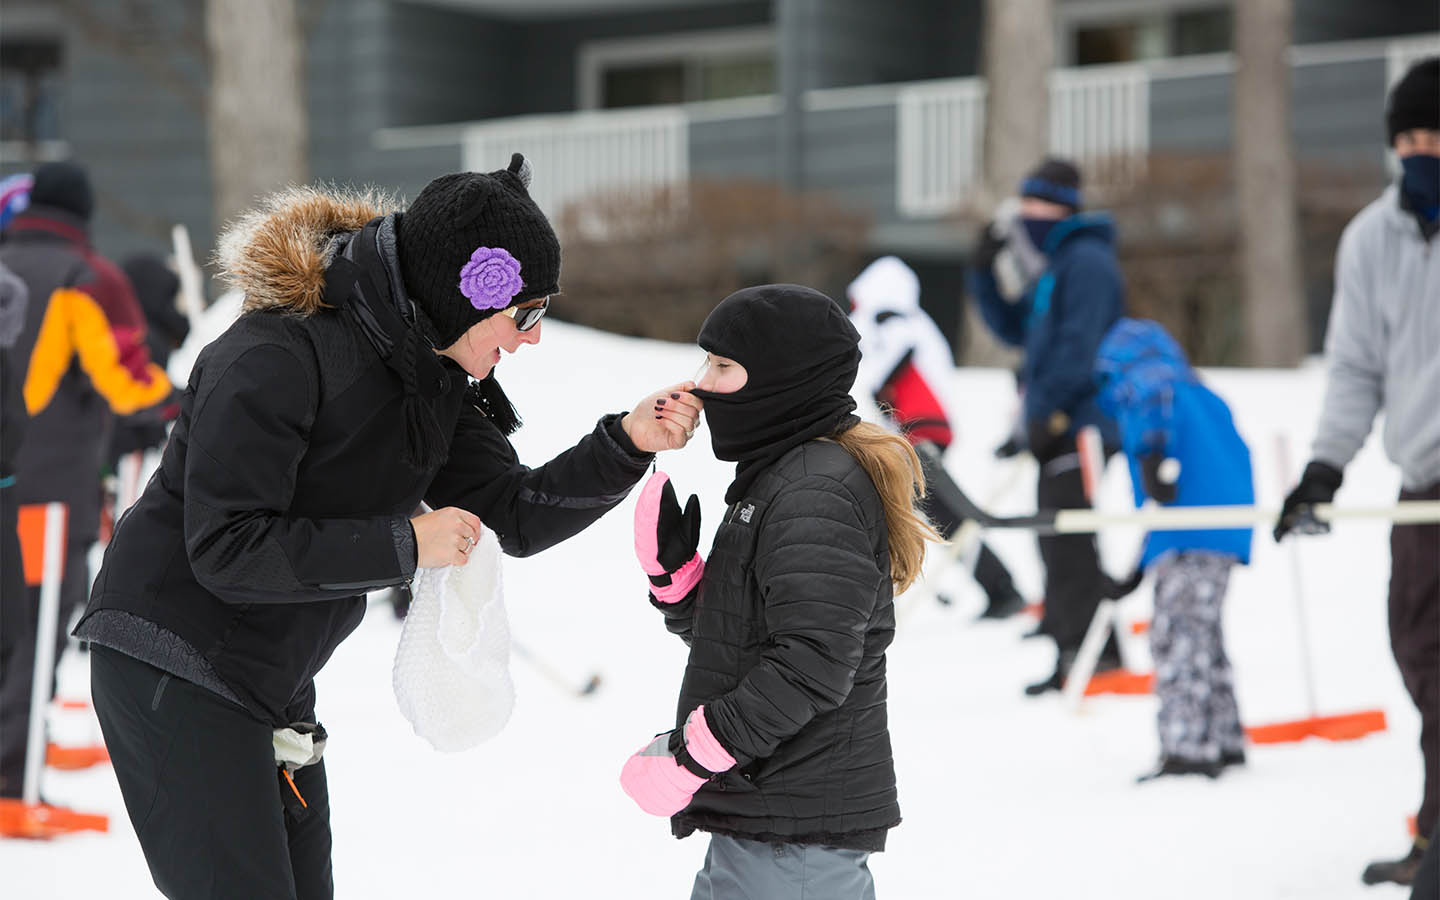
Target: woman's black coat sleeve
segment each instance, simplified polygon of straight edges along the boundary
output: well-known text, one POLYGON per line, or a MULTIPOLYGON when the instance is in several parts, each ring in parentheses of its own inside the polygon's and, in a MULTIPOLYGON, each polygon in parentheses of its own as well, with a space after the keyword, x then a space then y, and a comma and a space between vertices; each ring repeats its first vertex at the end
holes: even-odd
POLYGON ((619 427, 620 415, 604 416, 591 433, 547 463, 534 469, 520 463, 509 441, 476 407, 464 404, 446 462, 427 491, 426 502, 433 508, 453 506, 471 511, 496 533, 505 553, 519 558, 540 552, 582 531, 628 495, 654 457, 637 450, 619 427))
POLYGON ((187 443, 184 492, 185 547, 199 584, 227 603, 303 602, 341 598, 405 581, 415 569, 413 536, 404 517, 306 518, 289 515, 300 463, 309 446, 309 430, 314 420, 317 388, 313 372, 292 351, 271 343, 247 347, 231 360, 211 359, 206 370, 197 372, 192 393, 187 394, 188 429, 177 437, 187 443))

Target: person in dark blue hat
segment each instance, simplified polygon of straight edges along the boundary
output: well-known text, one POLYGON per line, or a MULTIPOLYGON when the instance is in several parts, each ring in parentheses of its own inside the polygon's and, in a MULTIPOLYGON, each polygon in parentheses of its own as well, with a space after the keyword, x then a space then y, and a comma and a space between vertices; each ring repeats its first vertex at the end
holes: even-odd
MULTIPOLYGON (((1115 425, 1098 407, 1092 373, 1098 347, 1107 330, 1125 314, 1124 285, 1113 247, 1114 228, 1108 214, 1084 211, 1079 169, 1066 160, 1047 158, 1022 180, 1013 219, 988 225, 975 252, 967 282, 987 325, 1004 343, 1023 349, 1024 421, 1029 448, 1040 466, 1036 503, 1042 509, 1089 507, 1075 437, 1086 424, 1098 426, 1106 449, 1119 444, 1115 425), (1014 289, 1002 288, 1003 259, 1038 260, 1035 264, 1019 266, 1021 281, 1014 289)), ((1056 641, 1058 656, 1053 675, 1025 689, 1031 696, 1060 688, 1103 594, 1105 581, 1093 535, 1062 535, 1039 537, 1039 550, 1046 569, 1044 617, 1040 629, 1056 641)), ((1111 641, 1101 659, 1101 667, 1118 666, 1118 649, 1111 641)))

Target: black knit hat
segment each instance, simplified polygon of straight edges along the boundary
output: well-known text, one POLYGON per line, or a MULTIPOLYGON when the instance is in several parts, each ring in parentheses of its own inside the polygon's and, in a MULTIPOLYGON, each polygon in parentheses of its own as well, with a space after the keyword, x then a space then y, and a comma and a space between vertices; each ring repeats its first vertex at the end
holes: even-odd
POLYGON ((1386 123, 1389 142, 1392 146, 1398 133, 1417 128, 1440 130, 1440 57, 1431 56, 1421 60, 1411 67, 1391 91, 1387 102, 1386 123))
POLYGON ((1066 160, 1051 157, 1044 160, 1022 179, 1018 192, 1021 197, 1034 197, 1066 206, 1078 211, 1083 205, 1080 172, 1074 164, 1066 160))
POLYGON ((472 325, 509 306, 558 292, 561 258, 558 239, 545 216, 527 193, 532 168, 520 153, 514 153, 508 168, 490 173, 455 173, 430 181, 398 221, 397 250, 406 290, 436 329, 437 346, 450 347, 472 325))
POLYGON ((697 388, 694 392, 703 402, 716 458, 737 462, 736 477, 725 495, 731 504, 744 495, 760 472, 795 446, 815 438, 829 436, 853 426, 856 404, 850 392, 856 379, 860 357, 858 333, 841 306, 826 295, 808 287, 791 284, 772 284, 741 289, 723 300, 707 317, 696 340, 703 350, 740 362, 749 378, 739 390, 722 394, 697 388))
POLYGON ((31 206, 45 206, 65 210, 88 222, 94 210, 94 197, 88 174, 82 166, 70 161, 45 163, 35 170, 29 202, 31 206))

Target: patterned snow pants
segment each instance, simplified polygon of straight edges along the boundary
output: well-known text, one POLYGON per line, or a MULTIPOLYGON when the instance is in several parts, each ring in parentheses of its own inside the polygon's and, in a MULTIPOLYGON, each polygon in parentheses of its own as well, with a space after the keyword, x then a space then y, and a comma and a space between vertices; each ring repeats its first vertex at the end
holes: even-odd
POLYGON ((1223 602, 1234 557, 1210 552, 1183 552, 1161 558, 1154 565, 1154 616, 1150 633, 1155 673, 1155 690, 1160 702, 1158 728, 1162 755, 1193 761, 1217 761, 1222 754, 1243 751, 1243 735, 1234 691, 1233 672, 1224 648, 1221 623, 1223 602))

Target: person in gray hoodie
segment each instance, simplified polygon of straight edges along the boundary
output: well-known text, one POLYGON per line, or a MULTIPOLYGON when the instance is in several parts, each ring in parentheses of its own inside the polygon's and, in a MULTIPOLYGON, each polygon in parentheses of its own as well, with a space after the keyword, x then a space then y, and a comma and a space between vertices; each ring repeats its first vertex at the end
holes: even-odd
MULTIPOLYGON (((1324 349, 1329 368, 1323 409, 1310 460, 1298 485, 1288 494, 1273 533, 1277 541, 1288 533, 1318 533, 1329 529, 1314 516, 1314 504, 1330 501, 1341 484, 1343 469, 1360 449, 1382 407, 1386 413, 1382 439, 1387 456, 1402 470, 1401 500, 1440 500, 1440 354, 1440 257, 1435 236, 1440 227, 1440 57, 1428 57, 1412 67, 1390 93, 1386 115, 1389 140, 1400 162, 1403 176, 1350 222, 1340 240, 1336 265, 1336 289, 1324 349)), ((1434 842, 1440 803, 1440 574, 1440 524, 1395 526, 1391 533, 1392 568, 1388 602, 1391 646, 1406 688, 1420 712, 1424 785, 1414 844, 1402 859, 1372 863, 1361 876, 1366 883, 1411 883, 1427 848, 1434 842)))

